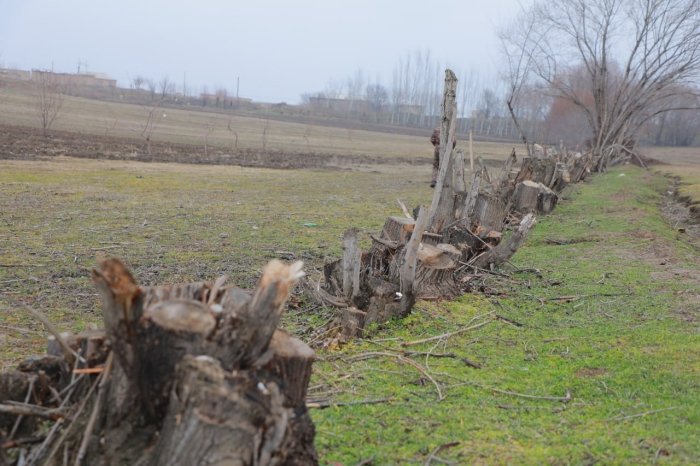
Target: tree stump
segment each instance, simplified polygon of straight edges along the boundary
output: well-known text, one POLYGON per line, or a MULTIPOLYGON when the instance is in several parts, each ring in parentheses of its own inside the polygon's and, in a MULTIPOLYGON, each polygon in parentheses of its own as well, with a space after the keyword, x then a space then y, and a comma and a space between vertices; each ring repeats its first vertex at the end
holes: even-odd
POLYGON ((537 212, 541 214, 548 214, 553 211, 558 201, 558 195, 551 189, 543 185, 542 184, 537 200, 537 212))
POLYGON ((63 344, 49 343, 49 351, 60 354, 20 365, 28 371, 0 375, 0 394, 4 399, 18 399, 34 382, 37 394, 43 391, 40 378, 30 383, 28 374, 46 379, 46 394, 64 392, 59 399, 48 396, 36 397, 36 414, 61 417, 43 443, 30 449, 27 458, 29 464, 109 465, 113 464, 156 465, 235 464, 239 465, 318 464, 313 444, 314 428, 306 409, 305 399, 315 353, 305 344, 276 328, 287 298, 296 281, 303 275, 300 262, 289 265, 274 260, 266 266, 257 289, 251 292, 223 285, 223 280, 161 287, 138 287, 127 268, 117 259, 104 260, 92 275, 101 295, 105 330, 62 338, 63 344), (71 363, 85 373, 72 384, 61 373, 66 365, 64 353, 55 348, 69 343, 81 358, 71 363), (45 376, 50 364, 59 365, 53 369, 54 379, 45 376))
POLYGON ((540 184, 530 180, 524 180, 516 185, 514 193, 514 209, 518 212, 525 214, 531 213, 537 211, 538 196, 540 192, 540 184))
POLYGON ((502 242, 497 246, 490 249, 475 258, 472 264, 477 267, 485 269, 502 264, 509 260, 525 241, 529 232, 536 224, 536 220, 533 214, 528 214, 522 220, 518 228, 506 241, 502 242))
POLYGON ((475 229, 479 226, 486 230, 502 231, 503 227, 503 222, 507 214, 507 206, 499 199, 495 196, 491 196, 483 193, 478 195, 475 204, 471 218, 471 228, 475 229))
POLYGON ((557 194, 552 190, 543 184, 525 180, 516 186, 514 194, 514 207, 516 211, 522 214, 536 213, 547 214, 551 212, 556 205, 558 198, 557 194))

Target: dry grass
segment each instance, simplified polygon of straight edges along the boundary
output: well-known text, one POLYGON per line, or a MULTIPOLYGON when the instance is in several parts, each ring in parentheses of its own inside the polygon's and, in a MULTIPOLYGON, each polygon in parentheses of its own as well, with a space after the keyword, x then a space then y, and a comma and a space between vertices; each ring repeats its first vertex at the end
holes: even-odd
MULTIPOLYGON (((287 122, 200 111, 196 107, 190 110, 161 108, 155 113, 152 141, 192 144, 204 146, 206 138, 209 145, 236 149, 263 149, 263 140, 265 149, 293 153, 317 153, 343 155, 366 155, 379 157, 426 158, 432 157, 432 148, 427 136, 421 137, 287 122)), ((109 102, 66 96, 62 110, 53 129, 93 134, 142 139, 142 135, 149 113, 153 107, 109 102)), ((40 126, 35 106, 35 97, 27 91, 13 88, 0 89, 0 123, 36 127, 40 126)), ((486 159, 505 159, 512 145, 476 141, 474 149, 476 154, 486 159)), ((466 150, 468 146, 463 141, 460 145, 466 150)))

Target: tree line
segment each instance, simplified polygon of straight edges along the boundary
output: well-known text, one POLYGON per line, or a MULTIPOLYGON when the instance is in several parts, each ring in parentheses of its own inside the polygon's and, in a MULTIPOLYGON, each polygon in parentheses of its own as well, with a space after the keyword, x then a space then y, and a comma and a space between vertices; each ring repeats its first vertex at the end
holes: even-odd
MULTIPOLYGON (((661 145, 691 145, 700 143, 700 3, 696 0, 549 0, 536 2, 521 11, 514 20, 500 31, 503 59, 499 79, 473 68, 459 69, 457 131, 489 137, 520 139, 527 143, 564 144, 593 149, 597 154, 614 147, 631 147, 636 140, 661 145)), ((441 109, 442 74, 448 64, 441 62, 428 50, 416 50, 399 57, 387 82, 360 69, 345 79, 330 80, 323 90, 301 95, 302 105, 309 111, 385 124, 429 128, 437 126, 441 109)), ((146 93, 152 102, 171 100, 222 108, 233 107, 234 99, 225 87, 218 86, 212 94, 204 87, 200 96, 195 97, 183 78, 182 87, 166 76, 157 81, 140 75, 131 80, 132 89, 146 93)), ((39 111, 45 131, 50 128, 62 100, 43 97, 60 93, 55 83, 39 83, 39 111)))
MULTIPOLYGON (((699 143, 700 125, 700 3, 696 0, 547 0, 523 9, 517 17, 499 33, 502 45, 501 79, 494 79, 475 69, 464 69, 458 73, 458 130, 496 137, 519 138, 527 142, 584 146, 599 153, 606 148, 629 145, 638 140, 660 145, 690 145, 699 143)), ((342 107, 345 117, 374 119, 388 124, 424 127, 435 127, 440 110, 442 72, 447 67, 426 50, 404 54, 395 65, 388 85, 360 70, 343 80, 331 80, 323 91, 302 95, 302 103, 309 106, 321 99, 340 99, 365 102, 370 105, 342 107)))

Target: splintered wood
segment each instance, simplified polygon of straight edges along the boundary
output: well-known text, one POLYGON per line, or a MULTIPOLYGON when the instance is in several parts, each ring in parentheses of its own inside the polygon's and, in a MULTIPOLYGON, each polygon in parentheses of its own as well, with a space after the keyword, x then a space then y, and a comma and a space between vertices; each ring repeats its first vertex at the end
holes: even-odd
MULTIPOLYGON (((406 215, 388 217, 379 235, 370 235, 373 244, 368 252, 357 251, 357 229, 348 229, 343 240, 344 254, 342 259, 325 264, 323 289, 317 293, 324 303, 343 302, 337 319, 329 324, 327 344, 334 345, 362 335, 367 325, 406 315, 418 298, 449 298, 469 290, 464 288, 462 277, 491 269, 509 260, 525 240, 536 223, 535 215, 549 213, 556 207, 559 192, 569 184, 583 180, 597 164, 597 159, 590 154, 559 152, 534 145, 531 157, 524 158, 518 169, 515 148, 498 173, 492 175, 479 157, 470 156, 470 165, 473 169, 469 185, 465 183, 464 153, 454 148, 457 111, 456 104, 457 79, 452 71, 446 70, 442 109, 439 173, 430 208, 420 207, 414 210, 415 219, 406 215)), ((408 210, 401 204, 404 215, 408 210)))
POLYGON ((305 400, 315 354, 308 345, 277 328, 287 297, 302 274, 301 263, 285 264, 275 260, 266 266, 258 287, 252 292, 224 285, 225 280, 153 287, 138 286, 128 269, 117 259, 108 259, 93 271, 93 279, 101 295, 105 329, 77 335, 58 335, 49 342, 49 355, 23 362, 16 371, 0 374, 0 406, 24 399, 30 409, 0 410, 0 437, 11 430, 24 438, 40 435, 38 442, 28 449, 26 464, 88 464, 191 465, 200 464, 318 464, 313 442, 314 429, 305 400), (48 431, 36 422, 37 417, 56 421, 48 431), (13 430, 16 415, 24 416, 13 430))

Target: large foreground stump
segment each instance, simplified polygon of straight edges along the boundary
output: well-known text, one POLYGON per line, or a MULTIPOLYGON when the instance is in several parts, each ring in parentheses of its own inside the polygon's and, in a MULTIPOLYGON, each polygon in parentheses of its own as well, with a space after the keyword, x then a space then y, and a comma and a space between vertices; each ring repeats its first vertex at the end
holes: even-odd
MULTIPOLYGON (((317 464, 313 442, 315 430, 306 409, 305 399, 315 353, 308 346, 277 328, 287 298, 297 279, 303 275, 300 262, 289 265, 274 260, 265 269, 257 289, 252 292, 224 286, 224 281, 155 287, 139 287, 125 266, 116 259, 104 260, 92 274, 102 299, 105 333, 58 338, 66 354, 33 365, 31 370, 0 375, 0 391, 7 409, 29 417, 55 420, 47 426, 33 426, 48 435, 31 448, 23 448, 18 463, 32 465, 234 465, 317 464), (31 384, 36 391, 32 413, 8 404, 8 400, 22 401, 31 384), (67 367, 76 367, 81 376, 66 376, 67 367), (55 376, 51 379, 45 375, 47 370, 55 376)), ((14 421, 1 419, 3 430, 14 421)), ((25 425, 21 435, 29 435, 25 425)))

